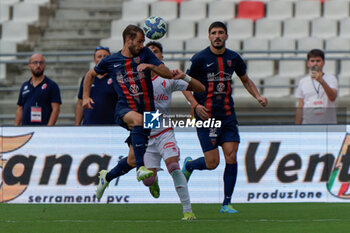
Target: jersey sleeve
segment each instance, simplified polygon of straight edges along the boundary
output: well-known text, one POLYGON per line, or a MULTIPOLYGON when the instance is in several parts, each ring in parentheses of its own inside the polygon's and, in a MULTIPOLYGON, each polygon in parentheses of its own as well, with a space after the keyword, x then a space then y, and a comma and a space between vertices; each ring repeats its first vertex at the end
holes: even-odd
POLYGON ((338 84, 337 80, 334 76, 330 75, 329 75, 326 81, 330 88, 338 90, 338 84))
POLYGON ((78 99, 82 99, 83 97, 82 98, 83 94, 83 85, 85 77, 86 76, 84 76, 81 81, 79 90, 78 95, 78 99))
POLYGON ((103 74, 108 73, 108 63, 107 59, 109 56, 105 57, 94 67, 94 69, 97 74, 103 74))
POLYGON ((18 102, 17 100, 17 105, 22 106, 24 105, 23 98, 22 99, 22 94, 24 86, 24 84, 23 84, 20 89, 19 93, 18 102))
POLYGON ((236 74, 240 77, 246 74, 247 68, 247 67, 245 63, 241 57, 241 56, 237 54, 236 63, 237 61, 237 69, 235 71, 236 74))
POLYGON ((172 82, 172 92, 177 91, 183 91, 187 90, 187 89, 189 85, 188 83, 182 80, 171 80, 172 82))
POLYGON ((303 95, 301 85, 302 87, 302 80, 300 80, 300 81, 297 88, 295 93, 295 97, 299 99, 303 99, 305 97, 303 95))
POLYGON ((191 63, 189 67, 186 72, 189 76, 193 77, 197 77, 198 75, 198 71, 197 73, 199 61, 198 60, 196 57, 192 57, 190 61, 191 63))
POLYGON ((57 84, 53 82, 51 92, 51 103, 57 103, 62 104, 60 92, 60 90, 57 84))

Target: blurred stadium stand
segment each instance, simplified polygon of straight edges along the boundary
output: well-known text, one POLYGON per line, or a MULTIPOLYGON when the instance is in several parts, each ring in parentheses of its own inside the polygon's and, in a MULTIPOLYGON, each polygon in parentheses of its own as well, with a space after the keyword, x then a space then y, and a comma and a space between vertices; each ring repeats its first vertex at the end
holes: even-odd
MULTIPOLYGON (((141 26, 145 18, 152 15, 163 16, 168 22, 168 34, 159 41, 164 45, 166 61, 171 68, 186 69, 189 65, 189 58, 197 51, 210 44, 207 39, 207 29, 211 21, 222 20, 227 24, 229 36, 228 47, 238 51, 246 61, 248 66, 248 73, 258 86, 259 90, 269 98, 269 108, 262 110, 256 102, 244 89, 238 79, 234 78, 233 93, 240 123, 245 124, 266 123, 293 124, 296 100, 293 95, 298 81, 307 71, 305 65, 306 52, 313 48, 325 49, 326 61, 325 71, 335 75, 339 78, 340 89, 337 106, 346 107, 350 92, 350 25, 349 14, 350 0, 269 0, 253 1, 231 0, 196 0, 180 1, 132 0, 128 1, 118 0, 0 0, 0 122, 4 125, 13 125, 18 93, 21 83, 31 77, 27 67, 28 58, 34 52, 43 52, 47 59, 46 75, 52 78, 59 84, 62 91, 63 104, 58 124, 65 125, 73 125, 74 111, 79 80, 90 67, 94 48, 98 45, 109 46, 113 52, 119 50, 122 45, 121 32, 126 25, 133 23, 141 26)), ((187 104, 178 93, 174 99, 174 106, 187 104)))

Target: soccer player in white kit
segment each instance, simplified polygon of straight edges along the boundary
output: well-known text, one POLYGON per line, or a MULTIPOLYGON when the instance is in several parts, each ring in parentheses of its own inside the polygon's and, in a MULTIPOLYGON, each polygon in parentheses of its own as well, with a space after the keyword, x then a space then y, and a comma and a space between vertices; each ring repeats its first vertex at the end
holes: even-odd
MULTIPOLYGON (((169 173, 172 177, 178 195, 183 207, 184 219, 187 220, 191 220, 196 218, 192 211, 186 178, 181 171, 178 161, 180 152, 176 141, 173 128, 164 128, 160 128, 152 129, 148 143, 148 146, 144 158, 145 166, 154 172, 153 176, 144 180, 144 184, 148 186, 153 197, 158 198, 160 190, 158 183, 157 172, 160 168, 161 159, 164 160, 169 173)), ((181 91, 192 90, 196 92, 205 92, 205 87, 199 81, 191 78, 181 71, 177 70, 173 71, 174 76, 177 74, 182 74, 183 80, 168 80, 156 75, 152 76, 152 81, 154 93, 154 101, 156 109, 164 115, 169 115, 170 105, 171 107, 172 92, 177 91, 181 91)), ((162 52, 162 44, 152 41, 145 45, 161 60, 163 59, 162 52)))

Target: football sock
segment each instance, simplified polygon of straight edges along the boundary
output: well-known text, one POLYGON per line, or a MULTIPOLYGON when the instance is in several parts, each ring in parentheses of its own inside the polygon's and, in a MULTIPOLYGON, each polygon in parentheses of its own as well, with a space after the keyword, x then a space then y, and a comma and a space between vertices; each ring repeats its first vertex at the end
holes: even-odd
POLYGON ((127 158, 129 157, 124 157, 124 158, 120 160, 116 166, 110 171, 107 173, 106 178, 107 182, 109 182, 113 179, 123 175, 127 173, 134 168, 132 167, 127 163, 127 158))
POLYGON ((170 163, 167 167, 170 174, 172 176, 175 188, 181 202, 183 209, 183 213, 188 212, 192 212, 191 204, 188 189, 187 182, 185 177, 181 171, 178 163, 172 162, 174 163, 170 163))
POLYGON ((142 166, 144 166, 143 156, 144 156, 146 148, 146 135, 142 126, 134 126, 131 132, 132 144, 136 161, 136 165, 137 169, 142 166))
POLYGON ((223 179, 224 181, 224 200, 223 205, 227 205, 231 203, 231 200, 235 185, 237 176, 237 163, 233 164, 227 164, 226 162, 226 167, 225 167, 223 179))
POLYGON ((194 170, 203 170, 207 169, 206 162, 205 164, 205 159, 204 157, 200 157, 200 158, 190 161, 186 164, 186 170, 190 172, 192 172, 194 170))

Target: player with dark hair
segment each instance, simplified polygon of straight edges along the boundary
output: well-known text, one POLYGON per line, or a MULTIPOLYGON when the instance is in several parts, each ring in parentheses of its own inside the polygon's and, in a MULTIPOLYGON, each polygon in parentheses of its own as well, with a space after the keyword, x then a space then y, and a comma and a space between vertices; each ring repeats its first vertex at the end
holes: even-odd
MULTIPOLYGON (((103 59, 91 70, 87 73, 84 81, 83 104, 84 108, 92 109, 92 105, 94 102, 90 97, 90 91, 94 78, 99 74, 103 74, 108 73, 109 76, 113 78, 113 83, 118 95, 118 101, 115 113, 115 120, 117 124, 131 131, 132 145, 135 155, 137 171, 137 180, 140 181, 153 175, 153 172, 145 168, 143 160, 143 156, 146 148, 146 142, 149 132, 143 129, 143 111, 154 111, 153 90, 151 76, 151 71, 171 80, 173 76, 170 70, 147 48, 143 45, 145 38, 142 29, 134 25, 128 25, 123 32, 123 38, 124 44, 122 50, 103 59)), ((100 172, 100 182, 104 183, 110 178, 107 173, 100 172)))
MULTIPOLYGON (((166 165, 167 169, 173 180, 175 188, 183 207, 184 220, 191 220, 196 219, 195 215, 192 212, 186 179, 180 169, 179 162, 180 152, 175 138, 174 131, 171 127, 159 127, 161 128, 152 129, 147 149, 144 158, 146 167, 154 172, 153 176, 144 180, 144 184, 149 187, 149 189, 153 197, 158 198, 160 194, 160 191, 158 183, 157 172, 160 168, 161 160, 163 159, 166 165)), ((205 91, 205 87, 197 80, 188 76, 180 70, 174 70, 173 75, 180 75, 181 79, 179 80, 167 80, 153 73, 152 74, 152 81, 154 88, 155 105, 157 110, 164 115, 170 115, 170 105, 171 107, 172 92, 179 91, 192 90, 199 93, 205 91)), ((146 46, 151 49, 154 54, 161 60, 163 59, 162 51, 163 51, 161 43, 151 41, 146 46)))
POLYGON ((298 124, 337 124, 336 107, 335 102, 338 92, 338 83, 336 77, 330 74, 324 73, 323 70, 325 63, 325 55, 323 51, 319 49, 313 49, 308 52, 306 65, 311 73, 301 79, 300 80, 295 94, 298 100, 295 123, 298 124))
MULTIPOLYGON (((91 88, 90 97, 94 100, 93 109, 83 109, 82 103, 83 87, 85 75, 81 82, 76 106, 75 117, 75 125, 80 125, 81 123, 84 125, 111 125, 115 124, 114 117, 114 113, 116 104, 118 99, 117 94, 113 86, 113 79, 107 74, 103 74, 101 75, 97 75, 95 79, 91 88)), ((95 48, 94 58, 94 62, 96 65, 105 57, 110 55, 110 51, 108 47, 99 46, 95 48)))
POLYGON ((220 212, 225 213, 238 213, 231 205, 231 200, 237 177, 237 161, 236 156, 240 140, 232 95, 232 76, 234 72, 236 73, 249 93, 264 107, 267 105, 267 99, 259 94, 255 85, 246 73, 246 66, 240 55, 233 51, 226 48, 225 43, 228 38, 226 25, 221 22, 215 22, 210 25, 208 32, 209 34, 210 46, 199 52, 194 55, 191 60, 192 64, 187 74, 197 79, 205 85, 206 89, 205 93, 195 93, 194 97, 189 94, 185 94, 194 109, 196 120, 201 121, 211 118, 221 121, 221 127, 215 128, 197 128, 197 132, 204 156, 193 160, 189 156, 185 160, 182 170, 187 180, 189 180, 190 176, 194 170, 210 170, 215 169, 218 165, 220 160, 218 146, 222 147, 226 163, 223 177, 224 183, 224 198, 223 205, 220 212))

